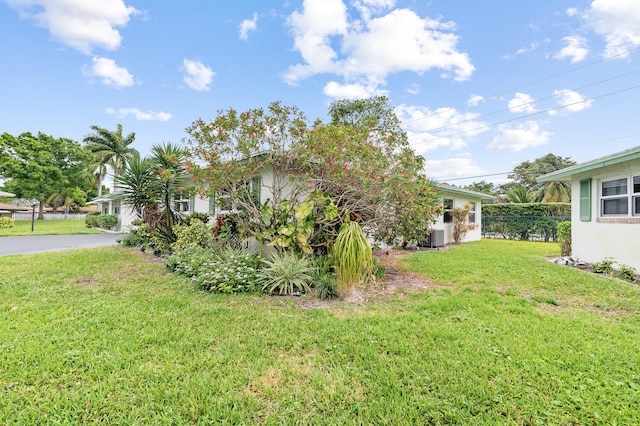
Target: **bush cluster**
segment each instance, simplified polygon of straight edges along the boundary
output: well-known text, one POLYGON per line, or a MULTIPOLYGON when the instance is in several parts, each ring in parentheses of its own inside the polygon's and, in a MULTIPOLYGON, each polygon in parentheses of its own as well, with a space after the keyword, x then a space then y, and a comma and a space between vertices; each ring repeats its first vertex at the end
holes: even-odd
POLYGON ((15 226, 14 220, 12 218, 6 217, 0 217, 0 229, 4 229, 11 228, 15 226))
POLYGON ((97 211, 98 212, 91 212, 86 214, 85 218, 85 222, 86 226, 90 228, 93 227, 97 227, 99 226, 98 219, 100 215, 101 217, 101 212, 97 211))
POLYGON ((118 216, 113 214, 102 214, 97 217, 98 221, 98 226, 103 229, 111 229, 115 227, 118 223, 118 216))
POLYGON ((259 288, 257 284, 257 274, 262 265, 259 257, 245 250, 230 249, 224 250, 217 250, 193 246, 176 252, 167 259, 167 266, 178 274, 190 277, 199 288, 206 291, 221 293, 237 293, 257 291, 259 288))

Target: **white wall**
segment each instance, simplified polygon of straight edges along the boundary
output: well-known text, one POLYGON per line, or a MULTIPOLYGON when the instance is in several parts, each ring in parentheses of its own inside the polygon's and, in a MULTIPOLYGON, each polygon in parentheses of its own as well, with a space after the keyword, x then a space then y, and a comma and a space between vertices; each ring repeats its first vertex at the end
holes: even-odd
POLYGON ((601 262, 605 257, 612 257, 619 264, 635 267, 640 273, 640 217, 621 218, 620 222, 638 222, 636 223, 605 223, 598 219, 600 215, 599 197, 601 179, 605 180, 640 174, 640 160, 635 160, 630 162, 611 166, 593 171, 598 174, 593 175, 588 172, 572 176, 572 256, 587 263, 601 262), (592 177, 591 200, 591 222, 580 221, 580 181, 592 177))
MULTIPOLYGON (((482 235, 481 228, 482 219, 481 216, 481 199, 476 199, 469 197, 464 197, 460 194, 450 193, 443 189, 441 192, 443 198, 452 198, 454 202, 453 208, 464 208, 468 202, 476 202, 475 217, 476 217, 475 222, 477 226, 475 229, 469 231, 462 240, 461 242, 479 241, 482 235)), ((452 227, 453 223, 444 223, 444 217, 441 215, 433 226, 434 229, 444 229, 444 236, 445 244, 449 244, 454 242, 452 227)))

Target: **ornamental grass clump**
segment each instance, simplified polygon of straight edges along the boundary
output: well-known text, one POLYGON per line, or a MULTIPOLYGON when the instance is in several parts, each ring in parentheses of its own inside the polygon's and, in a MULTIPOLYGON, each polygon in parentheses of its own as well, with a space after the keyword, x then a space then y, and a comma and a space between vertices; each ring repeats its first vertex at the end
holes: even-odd
POLYGON ((265 267, 258 272, 258 281, 262 288, 262 291, 269 294, 294 294, 297 292, 309 292, 316 267, 312 261, 307 257, 298 257, 295 253, 286 252, 282 254, 276 254, 269 260, 264 261, 265 267))
POLYGON ((347 214, 347 221, 343 223, 337 236, 330 254, 333 263, 338 284, 338 289, 340 296, 345 296, 351 293, 354 287, 358 285, 361 281, 371 275, 372 271, 373 263, 372 249, 359 224, 349 220, 347 214))

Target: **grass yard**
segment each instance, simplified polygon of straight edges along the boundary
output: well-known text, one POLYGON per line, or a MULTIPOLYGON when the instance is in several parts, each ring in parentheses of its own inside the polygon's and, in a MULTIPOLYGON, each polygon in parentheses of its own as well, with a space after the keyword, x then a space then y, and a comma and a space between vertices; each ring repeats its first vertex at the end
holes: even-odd
POLYGON ((19 236, 42 235, 84 234, 97 234, 103 232, 92 228, 86 228, 84 220, 67 220, 61 219, 59 220, 36 220, 34 224, 34 232, 31 231, 32 220, 19 220, 15 221, 15 227, 11 228, 6 228, 0 229, 0 237, 5 236, 19 236))
POLYGON ((296 298, 253 295, 213 295, 194 291, 189 282, 171 275, 150 256, 120 247, 0 258, 0 423, 16 424, 354 424, 638 424, 640 393, 640 287, 547 262, 543 256, 560 252, 555 244, 485 240, 444 251, 417 252, 403 264, 442 283, 422 293, 403 293, 355 305, 337 301, 320 308, 304 309, 296 298))

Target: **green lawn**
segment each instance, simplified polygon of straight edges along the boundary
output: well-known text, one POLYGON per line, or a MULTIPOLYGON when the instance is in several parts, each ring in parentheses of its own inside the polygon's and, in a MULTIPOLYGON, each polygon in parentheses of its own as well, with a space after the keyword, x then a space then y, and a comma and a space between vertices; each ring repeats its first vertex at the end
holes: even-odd
POLYGON ((31 231, 32 224, 31 220, 19 220, 15 221, 15 227, 11 228, 6 228, 0 229, 0 237, 5 236, 50 235, 77 234, 94 234, 102 232, 93 228, 86 228, 84 220, 67 220, 61 219, 59 220, 36 220, 34 224, 34 232, 31 231))
POLYGON ((449 250, 416 253, 405 265, 437 279, 442 285, 428 291, 375 300, 364 305, 334 302, 327 307, 304 308, 292 298, 251 295, 222 296, 195 292, 188 281, 169 275, 161 264, 144 261, 154 257, 120 247, 0 258, 0 423, 16 424, 354 424, 637 424, 640 395, 640 287, 547 262, 543 256, 558 253, 556 244, 482 240, 449 250))

